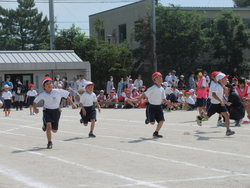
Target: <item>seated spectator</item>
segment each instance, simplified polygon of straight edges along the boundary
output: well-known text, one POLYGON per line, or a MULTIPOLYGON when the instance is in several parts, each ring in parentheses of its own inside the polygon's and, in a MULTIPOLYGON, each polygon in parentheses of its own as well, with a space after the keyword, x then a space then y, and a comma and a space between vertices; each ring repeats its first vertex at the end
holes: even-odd
POLYGON ((195 103, 196 105, 197 97, 195 93, 195 90, 194 89, 190 89, 189 91, 191 94, 191 96, 195 103))
MULTIPOLYGON (((106 102, 107 98, 106 100, 106 95, 104 95, 104 90, 100 90, 100 93, 97 97, 97 101, 100 102, 106 102)), ((105 107, 105 104, 102 104, 101 107, 105 107)))
POLYGON ((137 103, 137 99, 135 99, 133 98, 131 93, 129 91, 128 93, 127 91, 126 96, 124 103, 125 104, 123 108, 137 108, 138 107, 137 103))
POLYGON ((176 109, 177 107, 177 97, 174 92, 173 88, 177 88, 176 87, 170 88, 172 87, 167 87, 169 86, 167 82, 163 82, 162 85, 165 90, 166 98, 168 101, 169 99, 171 103, 165 107, 166 106, 162 107, 168 109, 166 110, 170 112, 170 109, 174 109, 172 108, 176 109))
POLYGON ((191 92, 186 92, 185 108, 187 111, 191 111, 192 110, 196 107, 195 102, 192 97, 192 96, 191 92))
POLYGON ((184 75, 182 75, 181 74, 180 79, 178 82, 178 86, 177 84, 178 89, 181 89, 179 90, 184 89, 186 88, 185 84, 184 75))
MULTIPOLYGON (((118 102, 118 98, 115 92, 113 91, 115 90, 110 90, 110 92, 107 98, 107 102, 118 102)), ((116 107, 115 106, 115 104, 112 104, 107 106, 110 108, 116 107)))
MULTIPOLYGON (((147 103, 148 103, 148 99, 146 96, 139 101, 137 102, 139 102, 138 105, 140 108, 145 108, 147 103)), ((139 92, 140 96, 143 95, 146 89, 146 86, 142 86, 142 88, 140 94, 139 92)))
POLYGON ((120 102, 124 102, 126 97, 126 93, 131 91, 127 88, 125 88, 123 92, 119 95, 118 100, 120 102))
POLYGON ((185 101, 185 99, 182 92, 180 91, 178 95, 177 101, 178 101, 177 105, 179 109, 184 109, 185 101))
POLYGON ((132 98, 137 99, 138 99, 140 95, 138 91, 137 92, 137 88, 134 88, 132 91, 132 98))

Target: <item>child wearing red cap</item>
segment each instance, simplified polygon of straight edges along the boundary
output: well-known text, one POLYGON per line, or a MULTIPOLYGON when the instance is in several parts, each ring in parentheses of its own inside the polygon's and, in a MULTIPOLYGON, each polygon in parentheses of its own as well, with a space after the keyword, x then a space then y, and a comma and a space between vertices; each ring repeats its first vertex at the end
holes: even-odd
POLYGON ((44 90, 44 92, 37 96, 34 101, 33 104, 33 110, 36 114, 39 113, 39 109, 37 109, 37 103, 42 100, 44 101, 43 118, 43 125, 42 130, 47 132, 46 133, 48 141, 47 147, 48 149, 52 149, 53 144, 52 143, 52 132, 55 133, 57 132, 59 124, 59 121, 61 113, 59 109, 60 102, 62 97, 66 98, 72 105, 73 108, 77 108, 69 96, 69 92, 65 90, 53 89, 53 83, 51 78, 49 77, 45 77, 42 81, 42 86, 44 90))
POLYGON ((144 97, 146 96, 148 99, 148 104, 146 108, 146 118, 145 123, 147 124, 149 123, 153 125, 156 120, 158 124, 157 124, 155 132, 153 133, 153 137, 157 137, 160 138, 164 136, 158 134, 165 120, 163 110, 162 103, 170 103, 170 101, 166 100, 166 98, 164 90, 162 86, 161 85, 163 81, 162 76, 163 75, 159 72, 156 72, 152 74, 152 79, 154 83, 154 85, 149 88, 148 89, 145 93, 140 96, 139 101, 144 97))
POLYGON ((26 101, 25 101, 29 107, 30 109, 30 115, 34 115, 33 108, 33 102, 35 98, 36 96, 37 98, 37 93, 35 89, 34 91, 34 86, 33 84, 29 84, 29 86, 30 90, 27 92, 26 97, 26 101))
POLYGON ((93 103, 95 103, 97 107, 99 112, 101 111, 100 106, 97 100, 96 94, 93 92, 94 88, 94 83, 90 82, 85 82, 85 88, 86 92, 83 93, 80 99, 80 104, 81 108, 80 115, 81 116, 80 123, 83 123, 85 127, 86 126, 88 125, 88 122, 91 122, 89 137, 95 138, 96 137, 93 132, 95 125, 95 121, 97 121, 96 116, 96 111, 94 107, 93 108, 93 103))

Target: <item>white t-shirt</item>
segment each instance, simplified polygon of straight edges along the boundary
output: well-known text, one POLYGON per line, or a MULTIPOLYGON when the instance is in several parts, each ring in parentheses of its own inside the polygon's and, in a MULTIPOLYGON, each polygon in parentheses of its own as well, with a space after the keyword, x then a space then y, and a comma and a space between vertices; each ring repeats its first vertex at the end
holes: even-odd
POLYGON ((177 100, 179 102, 185 102, 185 98, 182 96, 180 97, 178 97, 177 100))
POLYGON ((84 92, 81 97, 80 100, 80 104, 81 102, 84 107, 88 107, 93 106, 93 102, 97 102, 97 98, 95 93, 94 92, 90 94, 91 93, 85 92, 84 92))
POLYGON ((2 98, 4 98, 4 100, 10 100, 12 96, 11 92, 9 90, 8 92, 4 91, 2 94, 2 98))
POLYGON ((145 93, 145 94, 148 98, 149 103, 153 105, 161 105, 163 100, 164 99, 166 98, 164 88, 162 87, 159 88, 157 85, 154 85, 149 88, 148 89, 145 93))
POLYGON ((37 94, 36 90, 30 90, 27 92, 27 96, 29 96, 33 97, 37 95, 37 94))
POLYGON ((213 88, 215 85, 217 83, 212 80, 211 84, 210 85, 209 93, 208 98, 212 99, 210 98, 212 98, 212 94, 213 88))
POLYGON ((76 82, 78 86, 78 88, 76 89, 80 90, 85 88, 85 84, 86 80, 85 79, 81 80, 80 79, 76 81, 76 82))
POLYGON ((139 90, 139 88, 143 86, 143 81, 141 80, 136 79, 134 82, 134 87, 138 88, 136 89, 139 90))
POLYGON ((167 95, 169 95, 174 92, 172 91, 171 87, 166 87, 165 90, 165 94, 167 95))
POLYGON ((195 105, 195 101, 193 99, 191 95, 190 96, 186 98, 185 102, 189 104, 195 105))
POLYGON ((67 98, 69 94, 69 92, 65 90, 61 89, 51 89, 53 90, 49 93, 48 93, 45 91, 39 95, 35 98, 34 102, 37 103, 41 100, 44 100, 44 107, 50 109, 56 109, 58 108, 61 101, 61 99, 62 97, 67 98))
MULTIPOLYGON (((217 97, 221 99, 222 101, 223 97, 224 91, 222 86, 218 83, 215 83, 214 87, 213 85, 212 93, 216 93, 217 97)), ((213 98, 215 97, 211 96, 211 103, 214 104, 219 104, 221 103, 217 100, 213 98)))

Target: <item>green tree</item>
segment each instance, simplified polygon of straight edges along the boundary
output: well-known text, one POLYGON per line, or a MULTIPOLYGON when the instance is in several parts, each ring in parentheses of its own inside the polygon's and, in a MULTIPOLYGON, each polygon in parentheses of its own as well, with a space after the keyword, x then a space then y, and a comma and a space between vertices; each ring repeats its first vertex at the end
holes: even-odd
MULTIPOLYGON (((177 7, 165 7, 160 5, 156 7, 156 18, 157 16, 156 25, 157 53, 158 63, 158 70, 165 73, 170 70, 174 69, 181 73, 185 73, 189 74, 190 71, 196 69, 199 65, 199 59, 202 55, 206 49, 206 42, 207 38, 203 37, 203 33, 202 26, 204 22, 204 18, 200 16, 200 15, 193 11, 189 12, 182 11, 177 7)), ((135 50, 134 56, 140 61, 135 65, 139 66, 140 63, 146 60, 150 60, 151 56, 150 52, 152 48, 152 38, 151 36, 150 21, 148 17, 147 19, 141 20, 135 28, 137 33, 135 37, 140 43, 140 48, 135 50)), ((151 65, 149 70, 153 70, 151 65)))
POLYGON ((242 20, 239 16, 234 14, 233 11, 221 11, 215 17, 213 26, 211 28, 211 35, 212 57, 218 60, 218 65, 217 63, 218 70, 221 70, 229 72, 231 70, 235 67, 242 68, 244 61, 243 50, 249 48, 249 41, 250 37, 249 33, 245 28, 245 26, 242 20))
POLYGON ((234 2, 236 7, 250 7, 250 1, 248 0, 233 0, 233 2, 234 2))
POLYGON ((114 78, 114 80, 119 80, 119 78, 123 77, 131 72, 132 62, 132 53, 128 48, 128 44, 125 43, 120 46, 111 45, 104 41, 99 40, 94 37, 87 38, 84 34, 80 32, 80 28, 76 28, 74 24, 70 29, 63 29, 56 35, 55 40, 55 45, 56 49, 65 50, 74 50, 79 57, 85 61, 89 61, 91 65, 91 70, 92 80, 95 84, 97 88, 105 88, 106 83, 109 76, 112 75, 114 78))
MULTIPOLYGON (((38 13, 38 9, 33 7, 35 7, 34 0, 17 0, 19 4, 17 10, 9 9, 11 10, 6 10, 1 7, 0 12, 2 16, 1 21, 1 27, 2 31, 8 30, 7 34, 4 34, 7 36, 6 41, 8 45, 5 46, 5 50, 14 50, 12 49, 21 50, 38 50, 43 48, 42 42, 49 43, 49 28, 48 30, 49 22, 47 17, 43 18, 43 13, 38 13)), ((1 38, 5 35, 1 35, 1 38)))

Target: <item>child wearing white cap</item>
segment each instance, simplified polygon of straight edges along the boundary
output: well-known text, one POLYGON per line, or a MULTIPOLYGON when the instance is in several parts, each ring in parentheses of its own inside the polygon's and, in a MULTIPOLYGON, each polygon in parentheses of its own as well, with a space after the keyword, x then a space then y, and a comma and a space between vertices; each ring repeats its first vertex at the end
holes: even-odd
POLYGON ((101 111, 100 106, 97 100, 96 94, 93 92, 94 88, 94 83, 90 82, 85 82, 85 88, 86 92, 83 93, 80 99, 80 108, 81 106, 80 117, 81 115, 80 123, 83 123, 85 127, 86 126, 88 125, 88 122, 91 122, 89 137, 95 138, 96 137, 93 132, 95 125, 95 121, 97 121, 96 116, 96 111, 93 105, 93 103, 95 103, 97 107, 99 112, 101 111))
MULTIPOLYGON (((209 118, 216 113, 218 113, 222 115, 225 119, 226 127, 226 136, 229 136, 235 134, 235 132, 230 129, 229 114, 227 109, 223 100, 224 89, 223 88, 227 83, 227 81, 228 75, 226 75, 220 72, 215 77, 215 78, 218 83, 215 83, 215 84, 212 89, 211 94, 212 92, 211 98, 211 102, 207 107, 207 114, 204 113, 203 116, 207 118, 209 118)), ((199 116, 197 118, 197 124, 201 126, 202 124, 202 118, 203 117, 199 116)))
POLYGON ((10 115, 10 113, 11 103, 13 102, 12 97, 12 95, 10 91, 9 90, 9 85, 5 85, 4 88, 4 92, 3 90, 2 96, 4 103, 5 118, 6 117, 10 115))

